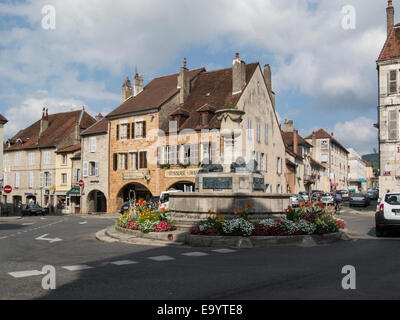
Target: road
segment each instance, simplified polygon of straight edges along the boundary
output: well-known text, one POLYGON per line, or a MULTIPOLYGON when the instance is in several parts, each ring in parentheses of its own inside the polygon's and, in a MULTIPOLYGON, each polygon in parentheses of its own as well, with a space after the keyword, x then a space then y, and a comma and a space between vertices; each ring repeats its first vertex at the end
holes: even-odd
POLYGON ((212 300, 225 299, 400 299, 400 255, 394 254, 398 249, 400 236, 392 235, 388 238, 378 239, 374 237, 374 220, 372 214, 365 211, 361 215, 344 207, 342 216, 352 231, 357 234, 357 238, 328 245, 311 247, 289 246, 274 246, 266 248, 219 250, 224 248, 159 247, 141 246, 117 243, 104 243, 95 239, 95 233, 113 223, 112 219, 66 216, 42 217, 29 217, 18 220, 0 221, 0 299, 198 299, 212 300), (344 275, 340 272, 345 265, 353 265, 356 270, 356 290, 344 290, 341 285, 344 275), (42 268, 46 265, 54 266, 56 273, 56 290, 46 290, 42 288, 42 268))

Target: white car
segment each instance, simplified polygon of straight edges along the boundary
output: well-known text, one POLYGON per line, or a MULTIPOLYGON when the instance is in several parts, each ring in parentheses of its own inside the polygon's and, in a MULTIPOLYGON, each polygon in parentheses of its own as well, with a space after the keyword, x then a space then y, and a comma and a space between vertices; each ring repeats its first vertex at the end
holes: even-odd
POLYGON ((379 237, 383 236, 385 231, 389 229, 395 229, 400 228, 400 192, 389 192, 384 195, 382 199, 378 203, 377 207, 377 211, 375 215, 376 229, 376 236, 379 237))
POLYGON ((306 192, 300 192, 299 195, 301 195, 305 202, 306 200, 306 202, 310 201, 310 197, 308 193, 306 192))
POLYGON ((303 198, 300 194, 297 194, 290 197, 291 206, 294 208, 295 207, 299 207, 301 202, 302 203, 305 204, 305 200, 303 198))
POLYGON ((334 197, 333 193, 323 193, 321 199, 321 203, 325 204, 326 205, 334 205, 334 197))
POLYGON ((159 208, 164 208, 166 210, 170 209, 169 208, 169 196, 171 193, 184 192, 180 190, 169 190, 161 193, 160 198, 160 202, 161 204, 159 208))

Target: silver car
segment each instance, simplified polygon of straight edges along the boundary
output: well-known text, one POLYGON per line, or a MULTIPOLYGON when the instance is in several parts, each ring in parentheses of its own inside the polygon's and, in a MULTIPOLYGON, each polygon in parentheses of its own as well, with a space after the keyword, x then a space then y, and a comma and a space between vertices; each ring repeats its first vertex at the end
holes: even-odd
POLYGON ((350 207, 355 206, 362 206, 366 207, 370 205, 370 201, 368 195, 359 193, 360 194, 353 194, 350 196, 349 205, 350 207))
POLYGON ((321 203, 325 204, 326 205, 334 205, 334 194, 332 193, 324 193, 321 198, 321 203))
POLYGON ((295 208, 295 207, 299 207, 301 202, 302 203, 304 204, 305 202, 304 198, 299 194, 297 194, 290 197, 291 206, 295 208))
POLYGON ((301 198, 305 199, 303 200, 307 202, 310 201, 310 197, 308 193, 306 192, 300 192, 299 195, 303 197, 301 198))

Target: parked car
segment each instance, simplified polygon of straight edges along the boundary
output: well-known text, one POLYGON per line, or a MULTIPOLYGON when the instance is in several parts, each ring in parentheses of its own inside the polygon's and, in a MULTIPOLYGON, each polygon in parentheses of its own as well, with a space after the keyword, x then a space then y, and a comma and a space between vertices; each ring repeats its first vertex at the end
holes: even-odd
POLYGON ((369 199, 373 200, 377 200, 379 198, 379 194, 377 190, 375 189, 368 189, 367 193, 369 198, 369 199))
POLYGON ((40 215, 44 216, 45 214, 45 209, 44 209, 37 204, 32 204, 34 205, 27 205, 22 211, 22 216, 26 216, 27 215, 32 216, 32 215, 36 216, 40 215))
POLYGON ((310 197, 308 193, 306 192, 300 192, 299 194, 304 200, 305 201, 307 202, 310 201, 310 197))
POLYGON ((358 194, 353 194, 350 196, 349 205, 350 207, 355 206, 362 206, 366 207, 370 205, 370 201, 368 196, 367 194, 357 193, 358 194))
POLYGON ((322 201, 321 200, 321 198, 324 193, 323 191, 313 191, 311 197, 311 201, 316 202, 322 201))
POLYGON ((350 195, 349 190, 343 189, 344 190, 340 190, 339 193, 342 195, 343 201, 348 201, 350 197, 350 195))
POLYGON ((320 202, 326 205, 334 205, 334 194, 330 192, 328 193, 326 193, 322 194, 320 202))
POLYGON ((376 236, 379 237, 383 236, 385 231, 389 229, 395 229, 400 228, 400 193, 391 192, 393 193, 386 193, 378 204, 377 211, 375 215, 376 229, 376 236))
POLYGON ((290 197, 291 206, 294 207, 299 207, 301 202, 302 203, 305 204, 305 199, 299 194, 297 194, 290 197))
POLYGON ((124 214, 127 210, 128 212, 130 208, 130 204, 128 200, 126 203, 125 201, 122 205, 120 210, 119 211, 120 214, 124 214))
POLYGON ((158 208, 158 204, 160 201, 160 196, 155 196, 151 197, 148 203, 148 207, 151 209, 155 209, 158 208))
POLYGON ((171 193, 182 192, 184 191, 178 190, 173 189, 171 190, 165 191, 161 193, 160 198, 160 204, 161 202, 160 208, 164 208, 164 209, 168 210, 169 206, 169 196, 171 193))

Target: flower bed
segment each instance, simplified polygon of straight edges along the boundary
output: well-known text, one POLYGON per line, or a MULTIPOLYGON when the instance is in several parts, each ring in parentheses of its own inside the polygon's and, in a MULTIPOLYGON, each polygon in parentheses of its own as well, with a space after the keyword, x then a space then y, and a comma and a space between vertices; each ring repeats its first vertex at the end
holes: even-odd
POLYGON ((218 212, 209 211, 210 217, 206 220, 201 221, 198 226, 190 230, 190 234, 196 235, 219 236, 240 236, 244 237, 257 236, 281 236, 323 234, 335 233, 345 228, 344 222, 333 215, 333 208, 325 208, 324 204, 318 203, 314 204, 310 202, 295 209, 288 207, 285 218, 264 219, 256 222, 249 221, 249 210, 253 205, 249 202, 246 209, 239 209, 235 211, 236 218, 228 220, 218 212))
POLYGON ((148 207, 146 201, 140 199, 136 204, 136 206, 133 211, 132 214, 128 211, 123 213, 118 220, 117 225, 122 228, 130 230, 136 230, 140 231, 144 233, 155 232, 168 232, 176 230, 176 228, 173 223, 168 220, 167 215, 168 212, 163 208, 155 210, 148 207))

